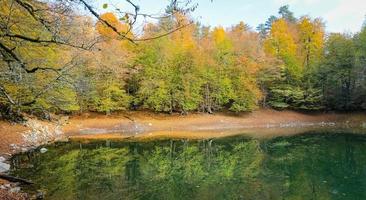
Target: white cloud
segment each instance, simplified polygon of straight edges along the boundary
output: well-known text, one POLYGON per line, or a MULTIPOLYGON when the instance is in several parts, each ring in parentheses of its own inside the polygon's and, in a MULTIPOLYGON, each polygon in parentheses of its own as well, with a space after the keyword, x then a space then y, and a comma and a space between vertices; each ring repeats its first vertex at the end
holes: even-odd
POLYGON ((323 16, 327 23, 330 30, 333 31, 341 32, 346 31, 356 32, 360 30, 362 23, 366 13, 366 1, 364 0, 341 0, 333 9, 328 12, 323 16))
POLYGON ((295 4, 298 0, 274 0, 275 4, 278 5, 287 5, 285 4, 291 5, 295 4))
POLYGON ((292 10, 298 11, 294 13, 300 15, 305 14, 309 14, 314 17, 322 17, 326 22, 327 30, 331 32, 358 32, 361 27, 366 14, 366 0, 272 0, 276 6, 286 5, 286 4, 290 5, 292 10), (304 11, 307 13, 298 13, 299 9, 300 11, 304 11))
POLYGON ((304 5, 314 5, 321 2, 321 0, 274 0, 275 4, 278 5, 301 5, 299 6, 304 5))

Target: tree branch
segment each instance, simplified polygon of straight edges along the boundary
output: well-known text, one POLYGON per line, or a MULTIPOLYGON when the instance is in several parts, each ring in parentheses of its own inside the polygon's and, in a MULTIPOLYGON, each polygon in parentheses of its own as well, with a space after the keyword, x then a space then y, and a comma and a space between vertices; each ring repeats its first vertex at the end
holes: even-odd
POLYGON ((155 36, 147 38, 144 38, 136 39, 133 41, 139 42, 143 41, 147 41, 157 39, 164 37, 173 33, 189 26, 193 24, 193 22, 190 22, 190 23, 183 25, 177 28, 167 32, 160 35, 155 36))
POLYGON ((21 66, 22 69, 28 73, 34 73, 40 70, 49 70, 57 72, 60 70, 48 67, 36 67, 31 69, 27 69, 26 64, 12 51, 15 49, 11 49, 7 47, 2 43, 0 41, 0 49, 1 49, 6 52, 4 53, 2 53, 4 57, 8 57, 6 56, 7 54, 9 58, 10 57, 21 66))
POLYGON ((16 2, 22 7, 31 15, 33 19, 39 22, 45 27, 48 32, 53 33, 51 27, 47 25, 46 21, 43 19, 36 16, 35 13, 36 11, 31 4, 24 2, 20 0, 13 0, 16 2))
POLYGON ((22 35, 17 34, 13 34, 5 33, 7 34, 0 35, 0 37, 4 37, 15 38, 23 40, 34 43, 41 43, 52 44, 56 44, 68 46, 84 50, 90 50, 94 45, 95 44, 89 45, 91 46, 86 47, 83 45, 80 46, 76 45, 61 41, 59 41, 55 39, 45 40, 38 38, 33 38, 22 35))
MULTIPOLYGON (((152 40, 161 38, 173 33, 188 26, 192 24, 193 22, 183 25, 177 28, 167 32, 160 35, 155 36, 148 38, 131 38, 127 37, 127 34, 131 31, 132 27, 133 24, 130 24, 130 28, 126 33, 122 33, 117 30, 117 28, 112 25, 107 21, 101 18, 99 14, 88 4, 84 1, 86 0, 78 0, 85 6, 89 12, 93 15, 100 21, 110 28, 116 33, 124 39, 126 39, 131 42, 135 44, 136 44, 136 42, 152 40)), ((135 14, 133 14, 134 17, 136 21, 136 19, 139 14, 138 15, 139 7, 135 4, 133 3, 129 0, 125 0, 129 3, 135 8, 135 14)), ((176 8, 177 1, 174 1, 170 4, 172 5, 176 8)), ((176 10, 171 11, 174 12, 176 12, 176 10)))
POLYGON ((15 102, 11 97, 6 91, 5 88, 4 89, 1 85, 0 88, 0 92, 3 93, 8 100, 10 104, 11 103, 13 105, 17 104, 15 102))
POLYGON ((36 103, 37 99, 39 98, 51 89, 56 85, 56 82, 62 79, 66 72, 70 70, 77 65, 75 64, 73 64, 75 57, 69 62, 70 63, 65 64, 65 66, 60 69, 57 77, 51 81, 34 96, 32 100, 21 104, 23 106, 29 106, 35 103, 36 103), (70 65, 72 66, 69 66, 70 65))
POLYGON ((83 0, 79 0, 87 9, 87 10, 93 15, 100 21, 110 28, 116 33, 124 39, 125 39, 133 43, 135 43, 134 40, 128 37, 124 34, 123 34, 117 30, 117 28, 112 25, 107 21, 101 18, 99 14, 88 4, 83 0))

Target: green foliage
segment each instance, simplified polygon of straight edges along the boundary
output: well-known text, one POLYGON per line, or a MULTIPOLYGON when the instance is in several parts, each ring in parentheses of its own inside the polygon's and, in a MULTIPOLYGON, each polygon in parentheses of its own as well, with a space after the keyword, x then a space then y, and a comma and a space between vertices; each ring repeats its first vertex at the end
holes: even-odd
POLYGON ((355 73, 354 73, 356 77, 355 82, 355 88, 352 99, 353 99, 353 105, 359 105, 354 107, 359 108, 366 109, 366 79, 363 77, 366 77, 366 27, 364 24, 362 31, 354 37, 355 49, 355 73))
POLYGON ((277 109, 289 109, 312 110, 318 110, 322 108, 321 101, 322 96, 321 95, 321 91, 317 89, 311 88, 305 90, 301 87, 295 87, 291 85, 279 85, 271 88, 271 94, 269 104, 273 107, 277 109))
POLYGON ((171 112, 177 111, 184 112, 199 110, 210 112, 223 109, 229 109, 236 112, 253 110, 256 106, 256 104, 260 95, 255 82, 247 73, 244 64, 240 63, 236 63, 239 58, 233 44, 231 39, 222 28, 217 28, 207 35, 205 39, 206 45, 212 45, 213 48, 209 50, 200 50, 195 41, 191 41, 195 31, 178 33, 170 37, 145 44, 142 48, 141 53, 137 60, 138 65, 143 66, 138 75, 139 79, 139 89, 137 92, 137 99, 145 108, 149 108, 156 111, 171 112))
POLYGON ((290 22, 294 22, 296 21, 296 17, 295 19, 293 12, 292 13, 289 9, 289 5, 286 5, 281 7, 280 6, 278 14, 280 14, 282 18, 283 18, 290 22))
POLYGON ((47 93, 37 100, 37 102, 33 105, 36 109, 38 107, 54 112, 60 111, 69 112, 74 112, 80 110, 79 106, 76 101, 76 94, 74 90, 69 86, 64 85, 66 86, 59 86, 53 90, 47 93))
POLYGON ((155 42, 144 47, 144 52, 138 60, 139 64, 144 66, 139 75, 140 83, 139 89, 137 93, 139 99, 145 107, 158 111, 168 112, 179 111, 185 112, 197 109, 201 100, 200 91, 200 80, 198 79, 196 69, 195 69, 191 59, 192 55, 190 52, 176 50, 178 51, 171 54, 169 46, 174 45, 171 41, 166 41, 162 44, 155 42))
POLYGON ((121 82, 115 79, 114 75, 110 73, 104 72, 107 73, 101 76, 96 76, 93 84, 94 86, 88 95, 90 99, 88 101, 90 105, 89 109, 100 112, 104 112, 108 114, 114 111, 120 111, 125 110, 129 108, 129 104, 131 100, 129 95, 126 92, 121 82))
POLYGON ((332 34, 328 39, 325 46, 326 48, 326 52, 323 60, 318 70, 319 76, 318 84, 323 90, 324 101, 327 107, 331 109, 346 110, 365 109, 365 86, 364 88, 365 80, 365 50, 365 30, 363 29, 358 35, 353 36, 342 34, 332 34))
POLYGON ((267 70, 262 70, 261 77, 257 77, 263 88, 268 95, 264 103, 278 109, 290 109, 313 110, 318 110, 324 108, 323 90, 319 84, 320 77, 319 74, 320 63, 322 62, 324 53, 324 26, 319 19, 312 19, 306 16, 299 19, 294 18, 293 13, 288 10, 288 6, 283 6, 278 13, 283 17, 273 22, 271 26, 271 31, 264 43, 267 54, 275 56, 281 63, 273 63, 277 68, 271 67, 267 70))
POLYGON ((108 86, 102 89, 99 97, 97 97, 96 102, 96 110, 100 112, 104 112, 109 113, 112 111, 126 110, 129 104, 129 99, 124 90, 117 85, 119 84, 113 83, 115 84, 108 84, 108 86))

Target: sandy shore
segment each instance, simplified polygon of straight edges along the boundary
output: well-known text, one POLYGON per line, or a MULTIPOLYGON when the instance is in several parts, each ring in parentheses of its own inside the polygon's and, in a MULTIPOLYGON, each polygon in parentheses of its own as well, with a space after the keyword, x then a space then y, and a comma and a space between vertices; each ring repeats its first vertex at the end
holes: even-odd
MULTIPOLYGON (((331 113, 326 113, 308 114, 291 111, 260 110, 251 113, 237 114, 228 113, 206 114, 195 114, 183 115, 175 114, 171 115, 142 112, 127 112, 108 116, 92 113, 86 113, 81 115, 69 117, 63 117, 64 122, 62 127, 65 137, 74 140, 111 139, 145 139, 168 138, 189 138, 193 139, 212 138, 229 136, 239 134, 246 134, 253 137, 270 137, 297 134, 321 128, 332 128, 347 127, 366 128, 366 113, 339 114, 331 113)), ((9 155, 15 152, 11 149, 11 145, 22 145, 24 137, 21 135, 30 128, 17 124, 13 125, 7 122, 0 121, 0 155, 9 155)), ((47 127, 48 122, 39 122, 47 127)))
POLYGON ((329 113, 307 114, 291 111, 260 110, 250 113, 236 115, 232 114, 220 113, 212 115, 207 114, 175 115, 154 114, 138 112, 126 113, 118 115, 108 116, 104 116, 93 114, 87 114, 70 118, 68 122, 63 129, 66 135, 72 139, 124 139, 129 138, 140 139, 169 138, 189 138, 196 139, 222 137, 240 134, 246 134, 253 137, 270 137, 284 135, 291 135, 305 132, 321 128, 356 127, 361 127, 366 121, 366 114, 362 113, 344 114, 334 114, 329 113))

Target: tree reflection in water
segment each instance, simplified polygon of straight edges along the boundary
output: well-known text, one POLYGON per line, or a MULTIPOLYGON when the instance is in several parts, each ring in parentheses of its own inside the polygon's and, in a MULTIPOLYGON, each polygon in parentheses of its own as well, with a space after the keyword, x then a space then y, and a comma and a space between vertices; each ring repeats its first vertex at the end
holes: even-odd
POLYGON ((13 174, 32 180, 38 184, 25 190, 32 191, 42 189, 46 191, 47 199, 190 199, 366 199, 366 147, 365 143, 366 137, 360 135, 340 134, 308 134, 304 135, 261 140, 239 137, 220 139, 195 141, 181 140, 170 140, 146 142, 97 142, 86 144, 72 143, 51 145, 47 153, 43 154, 36 153, 16 156, 13 161, 13 174))

